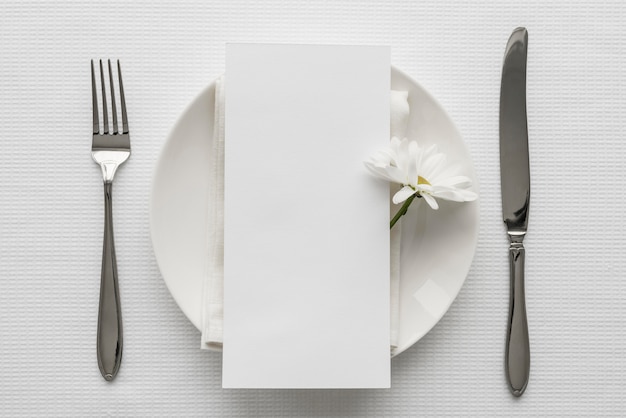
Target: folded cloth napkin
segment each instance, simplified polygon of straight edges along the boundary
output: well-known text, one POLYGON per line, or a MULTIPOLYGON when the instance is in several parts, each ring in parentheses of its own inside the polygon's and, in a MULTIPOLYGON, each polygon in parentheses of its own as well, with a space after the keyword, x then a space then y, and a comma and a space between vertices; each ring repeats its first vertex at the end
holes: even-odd
MULTIPOLYGON (((224 272, 223 265, 224 243, 224 184, 225 94, 224 75, 215 81, 215 100, 214 127, 209 184, 210 188, 208 207, 209 211, 207 220, 208 240, 207 246, 208 254, 203 284, 202 307, 202 327, 201 348, 219 351, 222 349, 223 335, 223 286, 224 272)), ((399 295, 401 226, 397 225, 391 230, 390 243, 390 288, 391 322, 390 347, 392 352, 397 347, 399 319, 399 295)), ((402 138, 406 133, 409 113, 408 92, 391 90, 390 135, 402 138)))
POLYGON ((208 213, 206 229, 208 233, 208 254, 203 283, 202 308, 202 327, 201 348, 217 350, 221 350, 223 339, 223 279, 224 271, 223 267, 224 249, 223 241, 224 237, 224 164, 225 112, 224 75, 215 81, 215 100, 213 140, 211 155, 211 164, 209 176, 208 213))

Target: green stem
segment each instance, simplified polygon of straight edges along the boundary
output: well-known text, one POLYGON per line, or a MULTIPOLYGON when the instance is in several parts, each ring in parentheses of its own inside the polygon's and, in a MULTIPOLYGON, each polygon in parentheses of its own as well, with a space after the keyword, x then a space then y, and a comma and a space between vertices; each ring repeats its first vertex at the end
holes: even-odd
POLYGON ((394 226, 401 217, 406 214, 409 207, 413 201, 417 196, 418 195, 414 194, 407 199, 390 222, 390 230, 394 226))

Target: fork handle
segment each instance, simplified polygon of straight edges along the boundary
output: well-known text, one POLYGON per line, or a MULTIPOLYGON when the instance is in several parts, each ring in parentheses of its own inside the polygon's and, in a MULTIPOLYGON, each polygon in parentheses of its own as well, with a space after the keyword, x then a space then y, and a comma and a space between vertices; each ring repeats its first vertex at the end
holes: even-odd
POLYGON ((525 390, 528 383, 530 367, 530 352, 528 326, 526 312, 524 281, 525 249, 522 242, 512 242, 509 250, 510 268, 510 299, 509 316, 506 345, 506 373, 510 391, 515 396, 520 397, 525 390))
POLYGON ((99 369, 105 380, 110 381, 114 379, 118 372, 121 363, 123 342, 122 333, 122 325, 120 301, 116 260, 114 244, 112 210, 112 182, 105 180, 104 185, 105 214, 100 293, 97 338, 97 353, 99 369))

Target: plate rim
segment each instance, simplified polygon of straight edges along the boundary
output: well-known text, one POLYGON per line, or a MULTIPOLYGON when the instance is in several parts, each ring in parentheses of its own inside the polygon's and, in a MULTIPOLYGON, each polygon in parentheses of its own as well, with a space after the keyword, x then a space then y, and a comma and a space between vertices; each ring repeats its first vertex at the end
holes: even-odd
MULTIPOLYGON (((448 302, 438 315, 432 315, 434 321, 420 333, 416 333, 412 338, 408 338, 403 345, 392 351, 391 358, 395 357, 414 345, 434 328, 441 320, 449 310, 451 306, 457 298, 466 281, 471 269, 475 255, 478 241, 480 221, 480 190, 479 183, 469 149, 463 137, 447 111, 431 93, 413 78, 401 70, 392 65, 390 74, 392 78, 394 71, 399 76, 406 79, 434 104, 450 126, 459 140, 457 144, 468 157, 468 164, 472 172, 473 188, 479 195, 478 199, 471 203, 475 205, 473 224, 475 226, 471 244, 472 252, 467 265, 463 270, 464 274, 454 295, 450 295, 448 302)), ((215 88, 215 78, 207 86, 203 87, 183 109, 170 129, 162 145, 152 173, 149 210, 151 243, 159 271, 169 293, 179 308, 196 329, 201 330, 201 324, 197 324, 195 319, 193 319, 189 308, 177 298, 163 272, 164 268, 158 254, 155 233, 155 216, 154 212, 157 178, 161 168, 167 160, 165 150, 171 145, 173 136, 179 129, 184 120, 184 116, 190 112, 205 95, 215 88)))
POLYGON ((433 329, 449 311, 451 306, 456 300, 466 282, 471 269, 476 252, 478 242, 480 223, 480 186, 471 154, 464 138, 448 112, 434 96, 429 91, 413 78, 398 68, 392 65, 391 70, 396 72, 408 80, 421 90, 424 95, 435 104, 449 123, 454 132, 459 139, 459 146, 462 147, 464 153, 469 157, 468 162, 472 173, 472 187, 479 197, 474 201, 468 203, 475 205, 475 216, 474 223, 476 227, 472 242, 472 255, 467 266, 464 270, 463 278, 455 294, 449 298, 448 302, 431 325, 421 333, 417 333, 415 337, 408 340, 410 342, 392 353, 392 358, 402 353, 414 345, 433 329))

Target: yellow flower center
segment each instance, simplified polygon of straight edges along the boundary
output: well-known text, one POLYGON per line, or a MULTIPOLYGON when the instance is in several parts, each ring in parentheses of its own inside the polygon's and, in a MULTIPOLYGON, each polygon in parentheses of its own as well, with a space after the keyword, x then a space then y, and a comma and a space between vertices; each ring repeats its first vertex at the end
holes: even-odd
POLYGON ((431 183, 427 180, 421 176, 418 176, 418 185, 422 184, 431 185, 431 183))

